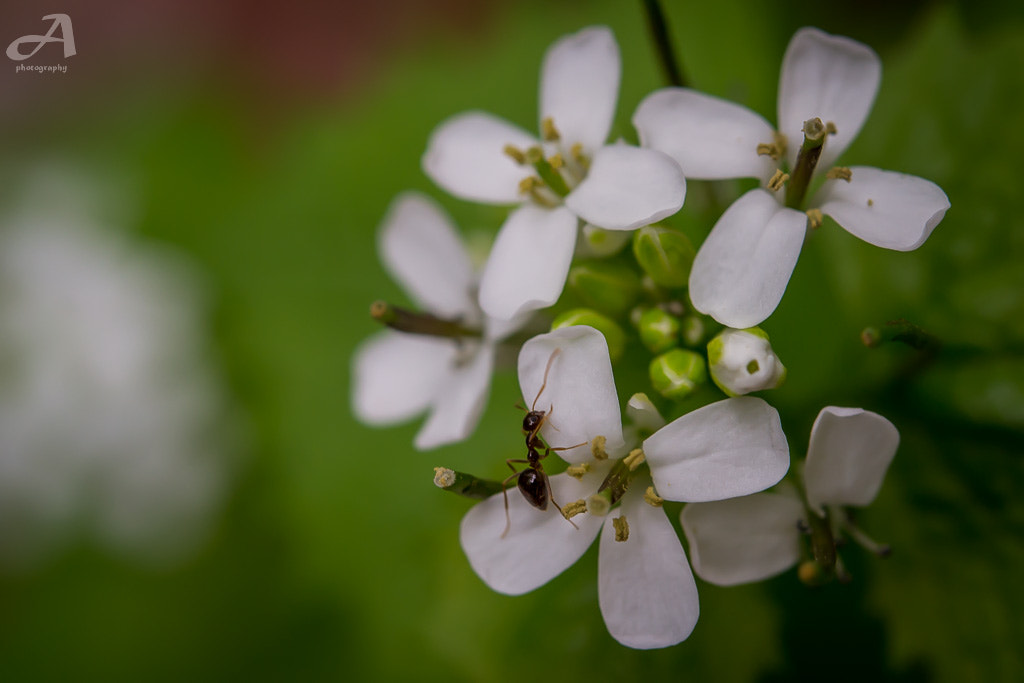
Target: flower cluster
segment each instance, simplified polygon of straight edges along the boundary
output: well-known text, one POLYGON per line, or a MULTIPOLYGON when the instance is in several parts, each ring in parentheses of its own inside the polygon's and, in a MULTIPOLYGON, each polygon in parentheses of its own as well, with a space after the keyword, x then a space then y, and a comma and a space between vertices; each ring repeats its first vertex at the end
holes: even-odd
POLYGON ((884 417, 858 408, 825 407, 817 417, 798 485, 781 483, 790 470, 790 449, 776 409, 754 394, 779 387, 788 373, 760 325, 780 302, 806 237, 829 217, 852 234, 880 247, 907 251, 923 244, 950 206, 943 191, 929 181, 889 171, 833 165, 867 119, 880 79, 879 57, 866 45, 808 28, 797 31, 783 58, 776 129, 755 112, 687 88, 671 87, 646 96, 632 118, 641 145, 609 139, 622 71, 618 46, 610 29, 594 26, 555 41, 542 61, 538 136, 482 111, 458 114, 440 124, 428 140, 422 169, 439 187, 464 200, 512 206, 480 273, 475 272, 450 219, 427 197, 408 193, 395 200, 379 232, 383 264, 408 293, 416 310, 376 302, 371 314, 390 328, 368 341, 355 353, 353 405, 360 418, 372 424, 391 424, 429 412, 414 445, 426 450, 470 436, 482 412, 501 349, 518 350, 518 374, 524 405, 525 457, 507 460, 511 474, 502 482, 438 467, 436 485, 479 501, 463 518, 459 539, 473 569, 494 591, 515 595, 537 589, 573 564, 600 534, 598 588, 600 608, 609 632, 622 644, 639 649, 671 646, 688 638, 700 609, 694 575, 724 585, 760 580, 800 563, 799 577, 809 583, 848 576, 835 547, 847 537, 882 555, 886 551, 862 532, 846 508, 871 503, 897 448, 899 432, 884 417), (662 222, 683 208, 687 177, 708 180, 749 177, 761 182, 724 211, 698 250, 679 229, 662 222), (622 412, 613 366, 627 353, 648 353, 649 386, 635 387, 622 412), (680 510, 690 558, 666 513, 680 510))

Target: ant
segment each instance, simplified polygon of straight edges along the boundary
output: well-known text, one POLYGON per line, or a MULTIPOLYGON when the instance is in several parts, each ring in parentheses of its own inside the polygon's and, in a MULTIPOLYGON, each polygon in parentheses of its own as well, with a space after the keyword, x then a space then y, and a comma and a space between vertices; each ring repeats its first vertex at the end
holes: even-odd
MULTIPOLYGON (((562 348, 556 348, 552 353, 546 365, 543 382, 529 410, 523 419, 522 428, 526 436, 527 459, 507 459, 506 463, 513 473, 502 482, 506 517, 506 526, 501 538, 506 536, 510 528, 510 521, 507 491, 506 487, 513 478, 517 478, 517 487, 527 501, 533 506, 543 511, 547 509, 549 501, 565 516, 561 506, 554 500, 549 478, 540 461, 554 451, 568 450, 587 443, 566 447, 552 448, 543 441, 539 434, 540 429, 553 411, 553 406, 546 411, 536 409, 536 404, 545 389, 551 367, 562 348), (527 464, 526 468, 520 471, 516 471, 513 463, 527 464)), ((578 528, 572 520, 567 518, 574 528, 578 528)))

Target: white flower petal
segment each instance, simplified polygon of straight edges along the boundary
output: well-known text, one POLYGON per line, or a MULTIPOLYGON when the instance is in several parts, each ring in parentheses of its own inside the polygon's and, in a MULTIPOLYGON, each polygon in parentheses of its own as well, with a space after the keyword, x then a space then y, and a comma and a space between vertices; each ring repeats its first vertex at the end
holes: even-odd
MULTIPOLYGON (((516 595, 531 591, 546 583, 573 564, 586 550, 597 535, 604 519, 587 514, 576 515, 572 520, 579 528, 575 528, 550 504, 545 512, 532 507, 515 487, 508 492, 510 528, 504 539, 501 534, 507 528, 503 494, 499 493, 476 505, 467 512, 460 525, 460 542, 473 569, 490 588, 503 594, 516 595)), ((603 469, 577 480, 564 473, 549 477, 555 500, 562 505, 586 497, 595 491, 605 473, 603 469)))
POLYGON ((505 146, 511 144, 524 150, 539 143, 534 137, 514 125, 487 113, 473 111, 454 116, 441 123, 431 134, 422 162, 423 170, 437 185, 459 198, 487 203, 508 204, 520 202, 519 181, 532 174, 532 169, 522 167, 504 153, 505 146))
POLYGON ((448 340, 389 331, 384 331, 363 342, 354 353, 352 407, 358 418, 365 423, 380 425, 404 421, 423 411, 430 405, 439 385, 450 371, 457 350, 455 344, 448 340))
POLYGON ((805 516, 803 505, 794 497, 769 493, 760 493, 722 501, 689 504, 683 509, 681 520, 688 542, 694 572, 704 580, 717 585, 728 586, 763 580, 782 572, 796 564, 801 556, 800 539, 797 522, 805 516))
POLYGON ((822 212, 830 216, 851 234, 876 246, 901 251, 913 250, 922 245, 944 216, 950 205, 947 195, 934 183, 914 176, 868 167, 851 167, 851 181, 828 180, 816 196, 814 202, 822 212))
POLYGON ((479 299, 481 307, 489 316, 502 320, 509 320, 522 311, 544 308, 554 303, 561 294, 572 258, 578 222, 575 216, 566 208, 547 209, 528 204, 517 209, 508 217, 498 234, 481 277, 479 299))
POLYGON ((488 340, 495 342, 500 341, 513 334, 526 326, 535 314, 534 310, 524 310, 514 316, 508 320, 501 320, 485 316, 484 323, 484 337, 488 340))
POLYGON ((762 116, 740 105, 684 88, 665 88, 649 95, 642 101, 634 115, 633 122, 639 133, 642 146, 664 152, 677 161, 686 177, 701 179, 722 179, 742 177, 768 178, 779 164, 769 157, 757 155, 757 144, 773 142, 774 129, 762 116))
POLYGON ((600 227, 615 230, 631 230, 660 220, 677 212, 682 206, 685 197, 686 183, 681 169, 669 156, 656 151, 617 143, 601 148, 592 160, 587 176, 565 199, 565 206, 586 221, 600 227))
POLYGON ((747 495, 766 489, 781 480, 789 468, 789 448, 776 410, 758 397, 736 397, 710 404, 677 419, 647 439, 642 446, 659 496, 669 500, 688 502, 705 502, 747 495))
POLYGON ((605 142, 614 116, 621 74, 621 63, 619 50, 613 34, 607 27, 591 27, 561 38, 550 47, 545 56, 541 74, 540 107, 541 120, 550 116, 561 135, 562 144, 567 147, 579 142, 587 153, 592 153, 605 142))
POLYGON ((804 121, 816 117, 835 124, 838 133, 828 136, 817 167, 827 170, 856 136, 870 112, 880 82, 881 66, 879 57, 870 47, 846 37, 834 36, 813 28, 802 28, 791 39, 783 61, 778 98, 779 129, 787 136, 790 162, 794 161, 803 140, 802 128, 804 121))
POLYGON ((890 421, 878 414, 857 408, 826 407, 819 413, 812 430, 804 474, 808 504, 819 513, 823 513, 822 505, 842 505, 865 506, 874 500, 899 444, 899 432, 890 421))
POLYGON ((806 214, 782 207, 766 190, 756 189, 748 192, 730 206, 718 221, 696 255, 689 279, 690 297, 695 307, 725 325, 740 329, 755 326, 767 318, 780 302, 801 250, 806 229, 806 214))
POLYGON ((648 485, 647 481, 639 480, 634 482, 623 498, 621 507, 608 515, 600 540, 598 586, 600 608, 610 634, 619 642, 629 647, 643 649, 667 647, 683 641, 691 634, 699 615, 699 603, 696 585, 684 550, 675 531, 662 509, 653 507, 644 502, 642 493, 648 485), (612 519, 621 515, 626 516, 629 532, 627 540, 616 542, 612 519))
POLYGON ((442 317, 465 318, 477 309, 476 303, 471 296, 474 282, 473 269, 457 231, 448 217, 437 204, 424 195, 407 191, 392 202, 378 234, 379 248, 383 263, 391 275, 420 306, 442 317))
POLYGON ((606 341, 600 332, 588 326, 570 326, 532 338, 523 345, 518 360, 519 380, 525 405, 548 413, 540 433, 551 447, 564 447, 585 444, 569 450, 555 452, 568 462, 577 463, 593 460, 588 442, 596 436, 607 437, 606 449, 614 456, 623 449, 621 417, 606 341), (545 372, 556 349, 557 354, 551 364, 545 385, 545 372))
POLYGON ((447 376, 437 386, 431 414, 415 438, 414 445, 419 449, 424 450, 463 440, 470 435, 477 425, 488 398, 494 361, 494 347, 490 344, 482 344, 464 365, 455 365, 447 376))

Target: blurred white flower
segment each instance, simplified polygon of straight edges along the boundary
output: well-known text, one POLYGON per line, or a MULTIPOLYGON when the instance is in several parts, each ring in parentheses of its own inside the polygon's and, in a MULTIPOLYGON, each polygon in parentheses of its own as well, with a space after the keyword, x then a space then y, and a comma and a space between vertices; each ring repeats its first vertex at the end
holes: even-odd
MULTIPOLYGON (((573 517, 577 530, 556 512, 537 510, 513 490, 508 497, 511 528, 505 536, 504 495, 494 495, 469 510, 460 527, 460 540, 474 570, 493 590, 512 595, 526 593, 548 582, 577 561, 601 531, 599 559, 599 603, 609 633, 626 646, 644 649, 670 646, 687 638, 696 624, 699 608, 696 587, 682 546, 668 519, 644 492, 652 481, 659 497, 679 501, 706 501, 758 492, 778 482, 788 469, 789 453, 776 411, 758 398, 733 398, 706 406, 665 425, 641 444, 651 474, 637 469, 617 508, 605 516, 586 512, 573 517), (623 541, 620 525, 629 530, 623 541)), ((572 326, 533 338, 524 345, 519 358, 520 386, 529 406, 539 394, 538 408, 548 412, 541 434, 552 447, 588 444, 555 452, 586 471, 578 479, 564 473, 549 477, 553 498, 563 506, 596 493, 607 473, 631 459, 640 466, 636 451, 623 461, 595 459, 594 451, 603 448, 613 459, 627 451, 608 351, 603 336, 591 327, 572 326), (561 350, 552 364, 542 393, 547 365, 556 349, 561 350)), ((660 424, 660 418, 652 419, 653 406, 641 398, 630 402, 630 415, 640 413, 647 424, 660 424)))
MULTIPOLYGON (((639 105, 633 120, 644 145, 667 153, 679 163, 687 177, 706 179, 754 177, 766 182, 785 160, 792 174, 803 139, 804 122, 817 118, 829 128, 814 175, 824 174, 857 135, 873 104, 882 71, 877 53, 859 42, 806 27, 794 34, 783 61, 778 96, 779 133, 761 116, 738 105, 685 88, 666 88, 651 94, 639 105)), ((830 174, 805 208, 802 196, 787 202, 786 192, 754 189, 742 196, 722 215, 696 256, 690 276, 690 296, 696 308, 733 328, 746 328, 759 324, 772 313, 780 301, 801 250, 810 215, 812 226, 827 214, 850 233, 876 246, 902 251, 914 250, 926 240, 951 205, 943 191, 929 180, 868 167, 853 167, 830 174)))
POLYGON ((825 407, 814 422, 803 475, 809 511, 793 492, 757 494, 737 499, 687 505, 682 512, 681 521, 689 543, 694 570, 703 580, 720 585, 732 585, 757 581, 773 576, 796 564, 801 559, 800 528, 807 524, 809 513, 824 517, 828 507, 832 534, 848 531, 858 541, 871 547, 872 542, 851 526, 838 508, 845 506, 865 506, 874 500, 898 446, 899 433, 893 424, 878 414, 856 408, 825 407))
POLYGON ((78 534, 92 535, 115 552, 145 561, 170 562, 182 559, 202 539, 222 499, 228 473, 227 450, 232 437, 223 390, 207 361, 201 299, 192 274, 176 257, 131 243, 128 239, 101 230, 61 204, 61 178, 43 177, 56 209, 35 208, 0 227, 0 561, 31 564, 78 534))
POLYGON ((468 255, 449 217, 427 196, 409 192, 394 200, 379 230, 379 250, 385 267, 420 307, 428 313, 469 328, 482 328, 480 337, 442 337, 386 330, 365 341, 354 354, 352 406, 359 419, 369 424, 384 425, 405 421, 427 410, 431 413, 413 442, 421 450, 463 440, 473 432, 487 402, 497 345, 526 322, 526 315, 506 322, 490 318, 481 312, 475 298, 476 276, 468 255))
POLYGON ((423 159, 423 169, 438 185, 459 198, 494 204, 520 204, 501 228, 481 278, 480 305, 492 317, 508 320, 523 310, 533 310, 553 304, 562 292, 577 239, 578 219, 607 230, 632 230, 672 215, 681 208, 685 195, 685 179, 677 164, 664 153, 622 144, 605 145, 614 115, 621 73, 620 53, 612 31, 605 27, 592 27, 559 39, 547 50, 542 67, 540 93, 540 139, 501 119, 483 112, 467 112, 448 119, 433 132, 423 159))

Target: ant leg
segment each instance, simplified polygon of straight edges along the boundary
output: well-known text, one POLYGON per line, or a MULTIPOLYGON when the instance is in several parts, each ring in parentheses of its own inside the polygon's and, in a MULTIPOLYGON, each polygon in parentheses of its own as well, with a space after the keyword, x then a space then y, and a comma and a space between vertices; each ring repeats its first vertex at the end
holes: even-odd
POLYGON ((562 447, 549 447, 545 450, 552 451, 561 451, 570 450, 577 447, 584 446, 590 442, 586 441, 572 446, 562 447))
POLYGON ((574 528, 578 530, 579 528, 570 518, 566 517, 564 512, 559 504, 555 500, 553 494, 553 490, 550 483, 550 478, 545 478, 549 496, 552 503, 558 511, 574 528))
POLYGON ((554 350, 549 358, 545 369, 544 378, 540 389, 537 394, 531 407, 531 411, 535 409, 536 403, 546 387, 549 372, 554 361, 562 349, 559 347, 554 350))
POLYGON ((510 529, 510 521, 509 506, 507 492, 507 484, 520 473, 512 466, 512 462, 528 462, 521 460, 506 460, 506 463, 514 472, 502 482, 502 490, 504 501, 504 506, 506 518, 506 525, 501 535, 501 539, 505 537, 510 529))

